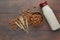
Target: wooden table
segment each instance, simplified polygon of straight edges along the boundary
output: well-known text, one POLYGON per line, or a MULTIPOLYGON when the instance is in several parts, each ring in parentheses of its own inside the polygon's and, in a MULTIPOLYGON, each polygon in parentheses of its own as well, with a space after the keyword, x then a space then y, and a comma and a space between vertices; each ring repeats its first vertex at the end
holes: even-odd
MULTIPOLYGON (((41 12, 41 9, 39 8, 39 4, 44 1, 46 0, 0 0, 0 40, 60 40, 60 30, 56 31, 53 32, 50 28, 45 18, 44 17, 44 22, 42 24, 39 28, 31 28, 31 31, 30 29, 29 34, 25 34, 25 32, 23 32, 23 31, 18 29, 15 31, 13 31, 13 30, 8 27, 10 27, 8 23, 10 17, 10 19, 11 19, 15 18, 18 14, 18 11, 20 11, 20 12, 25 9, 25 10, 29 9, 34 12, 36 11, 41 12), (35 9, 33 9, 34 6, 38 7, 35 9)), ((58 20, 60 24, 60 0, 47 0, 47 1, 49 5, 53 10, 55 14, 58 19, 58 20)))

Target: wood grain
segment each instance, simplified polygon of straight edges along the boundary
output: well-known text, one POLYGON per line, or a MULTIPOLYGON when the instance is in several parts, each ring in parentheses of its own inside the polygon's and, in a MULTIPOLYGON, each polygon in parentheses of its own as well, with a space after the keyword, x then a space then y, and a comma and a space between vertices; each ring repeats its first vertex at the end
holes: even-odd
MULTIPOLYGON (((41 9, 39 8, 39 4, 44 1, 46 1, 44 0, 0 0, 0 40, 60 40, 60 29, 57 31, 53 32, 50 28, 45 18, 44 19, 44 23, 38 28, 31 28, 29 32, 29 34, 25 34, 22 30, 18 29, 15 31, 12 30, 8 27, 10 27, 8 23, 9 19, 8 21, 8 18, 12 19, 16 17, 18 15, 18 11, 20 11, 20 12, 25 9, 27 9, 25 10, 29 9, 34 12, 34 11, 38 11, 41 12, 41 9), (35 9, 33 9, 34 6, 38 7, 35 9)), ((55 14, 59 21, 60 24, 60 0, 46 0, 47 1, 49 5, 53 10, 55 14)))

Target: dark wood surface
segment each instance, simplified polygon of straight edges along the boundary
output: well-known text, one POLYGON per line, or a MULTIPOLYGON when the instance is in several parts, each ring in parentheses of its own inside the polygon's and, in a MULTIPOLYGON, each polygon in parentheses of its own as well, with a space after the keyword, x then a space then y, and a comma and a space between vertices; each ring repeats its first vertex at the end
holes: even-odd
MULTIPOLYGON (((46 1, 44 0, 0 0, 0 40, 60 40, 60 28, 59 30, 54 32, 52 31, 51 31, 50 27, 44 17, 44 22, 42 24, 39 28, 31 28, 31 31, 30 29, 29 34, 27 34, 21 30, 17 29, 16 31, 11 30, 9 27, 10 27, 8 23, 9 19, 8 18, 12 19, 16 17, 18 15, 18 11, 20 11, 20 12, 25 9, 25 10, 30 9, 32 11, 37 11, 41 12, 39 6, 40 3, 44 1, 46 1), (34 6, 38 7, 35 9, 33 9, 34 6)), ((60 24, 60 0, 46 0, 48 3, 49 5, 53 10, 55 14, 58 19, 58 20, 60 24)))

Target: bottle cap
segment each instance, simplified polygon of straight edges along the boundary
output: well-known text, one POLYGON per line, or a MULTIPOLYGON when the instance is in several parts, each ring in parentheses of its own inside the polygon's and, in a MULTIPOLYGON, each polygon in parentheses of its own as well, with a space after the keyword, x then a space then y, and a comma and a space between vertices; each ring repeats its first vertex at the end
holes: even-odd
POLYGON ((46 4, 47 6, 47 1, 45 1, 39 4, 41 5, 39 6, 44 7, 46 4))

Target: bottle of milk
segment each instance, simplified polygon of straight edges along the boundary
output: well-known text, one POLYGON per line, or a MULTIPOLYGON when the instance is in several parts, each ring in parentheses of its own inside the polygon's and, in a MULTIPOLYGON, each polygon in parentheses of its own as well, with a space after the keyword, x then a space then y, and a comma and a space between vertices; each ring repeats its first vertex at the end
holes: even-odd
POLYGON ((40 6, 42 9, 43 14, 47 20, 47 21, 49 24, 52 30, 56 30, 60 28, 60 25, 55 15, 54 14, 54 13, 47 3, 47 1, 46 1, 42 3, 40 3, 40 6))

